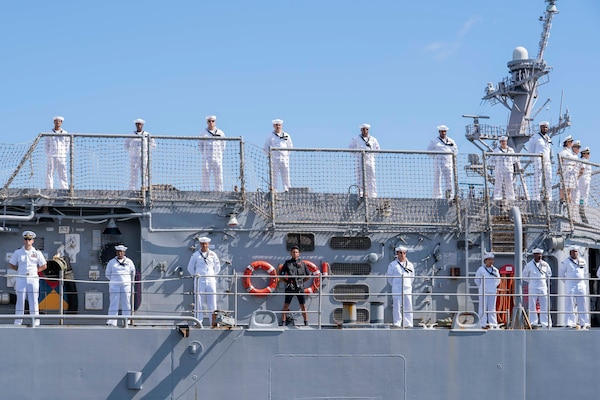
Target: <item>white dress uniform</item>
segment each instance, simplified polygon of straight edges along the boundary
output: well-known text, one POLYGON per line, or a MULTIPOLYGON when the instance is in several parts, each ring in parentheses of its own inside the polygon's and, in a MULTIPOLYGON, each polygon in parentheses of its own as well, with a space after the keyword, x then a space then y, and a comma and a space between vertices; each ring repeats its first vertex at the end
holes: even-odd
POLYGON ((592 166, 589 164, 579 163, 577 168, 581 174, 578 180, 577 190, 574 198, 576 204, 587 206, 590 192, 590 188, 592 175, 592 166))
POLYGON ((387 272, 388 278, 388 283, 391 285, 393 302, 393 324, 398 327, 402 326, 406 328, 413 327, 412 287, 415 273, 414 265, 407 260, 401 264, 397 257, 389 264, 387 272))
MULTIPOLYGON (((14 252, 8 264, 18 267, 15 288, 17 299, 15 310, 15 314, 24 314, 25 297, 27 296, 29 307, 29 313, 35 315, 39 315, 39 286, 38 267, 42 266, 46 264, 46 260, 41 251, 37 250, 33 247, 27 251, 24 246, 14 252)), ((14 325, 22 325, 22 319, 15 319, 14 325)), ((34 324, 39 325, 39 320, 36 320, 34 324)))
POLYGON ((130 157, 130 171, 129 190, 139 190, 139 177, 143 175, 142 186, 146 188, 148 187, 148 173, 149 147, 156 147, 155 140, 151 138, 149 133, 145 131, 138 132, 134 131, 134 137, 126 139, 125 148, 129 151, 130 157))
POLYGON ((226 141, 217 139, 225 137, 225 135, 223 131, 217 128, 211 131, 207 127, 201 136, 216 138, 216 140, 199 140, 199 149, 202 155, 202 191, 210 191, 210 177, 212 176, 214 184, 214 191, 223 191, 223 168, 222 161, 226 145, 226 141))
MULTIPOLYGON (((69 136, 48 136, 45 141, 45 149, 47 156, 47 170, 46 185, 48 189, 53 189, 54 185, 54 173, 56 172, 60 189, 68 189, 67 172, 67 156, 70 150, 70 145, 71 141, 69 136)), ((62 129, 57 130, 53 129, 52 132, 59 134, 67 134, 68 132, 62 129)))
MULTIPOLYGON (((359 188, 361 195, 364 187, 368 197, 377 197, 375 159, 375 154, 370 152, 364 152, 364 160, 366 181, 363 185, 363 162, 361 153, 356 154, 355 166, 357 185, 359 188)), ((370 135, 364 137, 360 134, 353 137, 349 145, 349 149, 380 150, 379 144, 376 138, 370 135)))
POLYGON ((433 198, 439 199, 443 198, 442 185, 442 178, 444 182, 444 192, 447 197, 453 197, 454 193, 453 174, 453 161, 452 154, 458 154, 458 148, 454 140, 448 137, 444 139, 438 136, 430 142, 427 148, 428 151, 444 152, 449 154, 447 155, 434 155, 434 181, 433 198))
POLYGON ((549 264, 541 259, 538 264, 533 259, 526 264, 523 273, 523 280, 528 283, 528 313, 531 324, 536 325, 540 322, 542 326, 546 327, 551 326, 548 317, 548 284, 552 274, 551 268, 549 264), (539 320, 536 306, 536 302, 540 305, 539 320))
MULTIPOLYGON (((275 189, 277 186, 276 181, 280 180, 283 191, 288 191, 290 186, 289 157, 289 151, 275 151, 271 153, 271 163, 273 171, 273 185, 275 189)), ((291 136, 286 131, 279 134, 273 131, 266 139, 263 150, 268 155, 271 148, 293 148, 293 144, 291 136)))
POLYGON ((565 188, 573 191, 576 189, 579 172, 578 167, 577 155, 570 150, 566 149, 558 153, 561 160, 564 184, 565 188))
POLYGON ((475 277, 475 282, 478 288, 479 296, 479 307, 478 312, 480 320, 481 326, 486 327, 487 325, 496 326, 497 324, 496 307, 497 288, 501 282, 499 270, 493 266, 489 268, 483 265, 478 268, 475 277))
POLYGON ((195 317, 201 321, 204 317, 203 309, 205 303, 208 312, 212 312, 217 309, 216 282, 216 276, 220 271, 220 262, 216 253, 210 250, 204 254, 199 250, 193 253, 189 261, 187 269, 190 275, 194 277, 195 309, 195 317))
POLYGON ((579 257, 575 259, 568 257, 560 263, 559 272, 559 276, 567 279, 565 282, 565 292, 568 297, 565 300, 566 324, 570 327, 574 327, 578 325, 589 328, 590 324, 587 297, 587 283, 588 269, 586 261, 579 257), (575 303, 577 307, 577 319, 575 316, 575 303))
POLYGON ((552 200, 552 165, 551 163, 552 151, 551 147, 552 143, 550 137, 540 132, 536 134, 530 139, 528 147, 530 154, 541 154, 543 159, 536 158, 534 161, 534 177, 533 200, 541 200, 542 188, 542 173, 545 178, 544 187, 548 200, 552 200))
POLYGON ((500 146, 494 149, 494 152, 506 154, 505 156, 493 156, 489 158, 494 167, 494 187, 493 200, 500 200, 504 197, 509 201, 515 201, 515 196, 513 183, 514 171, 514 165, 518 161, 516 157, 510 156, 510 154, 515 154, 514 149, 508 146, 505 150, 500 146))
MULTIPOLYGON (((115 257, 108 262, 105 273, 105 277, 109 280, 109 292, 110 302, 108 312, 109 315, 118 315, 120 305, 122 315, 127 316, 131 315, 132 286, 134 279, 136 269, 132 260, 126 257, 119 260, 115 257)), ((117 326, 117 320, 108 320, 107 325, 117 326)))

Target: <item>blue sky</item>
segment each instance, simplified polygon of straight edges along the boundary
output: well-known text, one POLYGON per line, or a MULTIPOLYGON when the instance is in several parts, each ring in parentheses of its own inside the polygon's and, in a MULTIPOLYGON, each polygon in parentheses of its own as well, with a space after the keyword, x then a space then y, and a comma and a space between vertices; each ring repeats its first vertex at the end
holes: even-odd
MULTIPOLYGON (((0 63, 0 114, 4 123, 0 138, 1 143, 23 143, 52 128, 52 115, 65 116, 64 129, 74 133, 129 133, 135 118, 145 118, 148 132, 164 135, 196 135, 205 127, 204 116, 216 113, 218 125, 229 136, 239 136, 261 147, 275 117, 285 120, 284 127, 292 136, 296 147, 345 148, 361 123, 368 122, 383 149, 425 149, 438 124, 450 125, 449 135, 457 141, 461 153, 478 151, 464 138, 465 114, 491 115, 490 123, 504 125, 508 114, 504 107, 480 102, 487 82, 497 82, 509 74, 506 66, 516 46, 526 46, 532 57, 536 55, 542 27, 538 19, 546 8, 543 0, 484 1, 480 0, 365 1, 333 0, 277 1, 114 1, 34 1, 2 3, 3 23, 0 27, 4 51, 0 63)), ((557 121, 563 91, 563 110, 568 107, 574 122, 568 133, 592 148, 592 161, 597 161, 593 150, 600 147, 595 127, 598 110, 600 43, 596 27, 600 12, 599 0, 557 1, 560 13, 555 16, 545 59, 554 68, 549 83, 540 87, 540 105, 549 97, 553 101, 539 113, 537 120, 557 121)))

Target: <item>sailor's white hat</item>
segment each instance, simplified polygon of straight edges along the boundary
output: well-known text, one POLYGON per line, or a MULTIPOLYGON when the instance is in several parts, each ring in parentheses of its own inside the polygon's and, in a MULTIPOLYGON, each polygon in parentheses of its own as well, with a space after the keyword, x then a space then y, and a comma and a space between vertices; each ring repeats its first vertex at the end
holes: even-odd
POLYGON ((539 124, 540 127, 543 126, 549 127, 549 122, 547 121, 541 121, 539 124))
POLYGON ((563 144, 569 141, 573 141, 573 139, 571 135, 568 135, 568 136, 564 138, 563 143, 563 144))
POLYGON ((138 123, 145 124, 145 120, 138 118, 139 119, 135 119, 134 122, 136 124, 138 123))
POLYGON ((573 147, 581 147, 581 143, 580 140, 576 140, 575 142, 574 140, 573 147))
POLYGON ((216 122, 217 117, 214 115, 209 115, 204 118, 208 121, 209 120, 215 120, 216 122))
POLYGON ((575 245, 572 245, 568 247, 568 250, 569 252, 574 251, 579 251, 579 246, 575 245))
POLYGON ((23 238, 26 239, 32 239, 36 238, 36 236, 35 232, 28 230, 22 233, 23 238))
POLYGON ((60 120, 62 122, 64 121, 64 117, 60 116, 54 116, 53 119, 53 121, 60 120))
POLYGON ((582 154, 585 153, 590 153, 590 148, 586 146, 581 152, 582 154))
POLYGON ((371 125, 370 127, 370 124, 364 123, 362 124, 360 124, 359 127, 360 129, 367 128, 365 129, 370 129, 371 125))
POLYGON ((448 131, 449 129, 450 128, 445 125, 439 125, 438 127, 437 125, 437 130, 440 131, 448 131))
POLYGON ((121 244, 122 245, 119 245, 115 246, 115 250, 120 251, 126 251, 128 248, 125 246, 121 244))
POLYGON ((508 137, 506 136, 500 136, 499 139, 499 141, 507 141, 508 139, 508 137))
POLYGON ((483 257, 484 261, 486 259, 492 258, 493 260, 495 257, 494 253, 492 252, 487 252, 485 253, 484 253, 483 257))
POLYGON ((543 254, 544 252, 544 250, 540 248, 534 248, 532 251, 533 254, 543 254))
POLYGON ((277 124, 283 124, 284 121, 281 119, 276 119, 272 120, 272 124, 274 125, 277 124))
POLYGON ((408 251, 407 247, 403 246, 398 246, 395 248, 395 252, 406 252, 408 251))
POLYGON ((205 237, 199 237, 198 240, 200 243, 210 243, 211 241, 211 239, 207 237, 203 236, 205 237))

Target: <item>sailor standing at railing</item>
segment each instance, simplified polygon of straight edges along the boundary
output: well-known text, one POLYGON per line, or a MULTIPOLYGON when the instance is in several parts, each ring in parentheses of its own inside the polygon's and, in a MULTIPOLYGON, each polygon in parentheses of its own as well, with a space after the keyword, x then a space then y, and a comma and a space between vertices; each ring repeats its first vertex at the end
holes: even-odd
POLYGON ((580 164, 578 160, 581 147, 580 141, 578 140, 573 143, 572 150, 572 157, 567 159, 563 160, 563 166, 566 165, 567 167, 567 171, 564 177, 564 183, 566 191, 566 202, 574 204, 574 200, 576 196, 577 185, 579 176, 579 168, 580 164))
POLYGON ((130 171, 129 190, 139 190, 139 182, 140 174, 142 177, 142 184, 143 188, 147 189, 149 183, 148 180, 148 175, 149 147, 156 147, 155 139, 149 139, 149 133, 143 129, 145 122, 143 119, 136 119, 134 122, 136 128, 133 133, 136 137, 128 138, 125 143, 125 148, 130 152, 130 171))
MULTIPOLYGON (((359 189, 359 193, 362 198, 363 194, 363 186, 365 189, 368 197, 377 197, 375 165, 375 154, 367 151, 364 155, 364 161, 365 169, 364 173, 366 181, 363 185, 363 161, 361 152, 356 154, 355 166, 357 185, 359 189)), ((361 134, 354 136, 351 141, 349 147, 350 149, 381 150, 377 139, 369 134, 370 128, 370 124, 362 124, 359 126, 361 134)))
MULTIPOLYGON (((284 192, 288 192, 290 185, 289 156, 289 151, 273 151, 271 154, 271 165, 273 172, 273 187, 274 191, 277 186, 276 182, 279 180, 284 192)), ((274 119, 272 122, 274 130, 267 138, 264 145, 263 150, 268 157, 271 148, 293 148, 293 144, 291 136, 282 129, 283 120, 279 119, 274 119)))
MULTIPOLYGON (((566 160, 573 158, 573 153, 572 149, 573 143, 573 139, 571 135, 568 135, 563 141, 563 149, 558 154, 561 164, 561 169, 566 177, 566 171, 569 166, 567 165, 566 160)), ((561 184, 559 191, 560 200, 565 201, 567 198, 564 190, 561 184)))
MULTIPOLYGON (((70 136, 48 136, 45 141, 45 150, 48 158, 47 161, 47 177, 46 181, 48 189, 53 189, 54 185, 54 174, 56 171, 60 189, 68 189, 67 172, 67 168, 66 164, 67 160, 67 156, 70 150, 70 136)), ((65 119, 61 116, 56 116, 53 118, 54 126, 52 132, 63 135, 68 133, 62 129, 62 124, 65 119)))
POLYGON ((453 172, 453 159, 452 154, 458 154, 458 148, 454 140, 447 136, 447 131, 450 129, 445 125, 441 125, 437 127, 439 135, 430 142, 427 148, 428 151, 432 151, 450 153, 447 155, 434 155, 434 181, 433 198, 442 199, 444 194, 447 199, 451 199, 454 195, 453 172), (443 183, 444 193, 442 193, 442 179, 443 183))
POLYGON ((399 246, 395 248, 396 258, 389 264, 387 272, 388 282, 391 286, 393 303, 392 316, 393 314, 393 325, 396 327, 413 328, 412 288, 415 272, 414 266, 407 258, 407 248, 403 246, 399 246))
POLYGON ((550 265, 542 259, 544 250, 536 247, 533 251, 533 259, 527 263, 523 271, 523 280, 528 283, 528 314, 530 322, 533 326, 538 326, 540 321, 542 327, 547 327, 552 325, 548 318, 548 289, 549 283, 552 273, 550 265), (539 319, 538 317, 536 303, 540 305, 539 319))
MULTIPOLYGON (((39 307, 38 303, 39 293, 39 282, 38 273, 46 269, 47 265, 46 260, 41 251, 34 248, 33 244, 36 234, 31 231, 24 231, 22 235, 24 241, 24 245, 13 253, 9 262, 9 268, 19 271, 15 284, 15 289, 17 298, 15 310, 15 315, 24 314, 24 305, 26 295, 29 303, 29 313, 35 315, 39 315, 39 307)), ((15 319, 14 325, 22 325, 22 319, 15 319)), ((34 323, 36 326, 40 325, 39 319, 36 319, 34 323)))
POLYGON ((205 304, 210 315, 217 309, 216 282, 216 276, 220 271, 220 262, 216 253, 208 248, 211 241, 209 237, 200 237, 198 240, 200 244, 200 249, 192 254, 187 267, 189 274, 194 277, 194 316, 201 321, 200 328, 203 327, 202 323, 204 316, 203 309, 205 304))
POLYGON ((494 189, 493 200, 502 200, 503 196, 506 200, 511 202, 515 200, 515 196, 513 182, 515 164, 518 164, 518 159, 509 155, 515 153, 513 149, 508 146, 508 136, 501 136, 499 139, 499 145, 493 152, 505 154, 502 156, 492 156, 490 159, 491 164, 494 165, 494 189))
MULTIPOLYGON (((125 256, 127 248, 123 244, 115 246, 116 256, 108 262, 106 267, 105 276, 109 281, 109 294, 110 302, 108 311, 108 315, 118 315, 119 307, 123 316, 127 316, 131 315, 132 285, 135 276, 136 268, 132 260, 125 256)), ((117 319, 108 319, 106 325, 113 326, 117 326, 117 319)))
POLYGON ((565 293, 567 297, 565 299, 566 325, 572 328, 579 328, 588 329, 590 326, 589 313, 587 299, 587 277, 589 276, 588 267, 586 261, 578 255, 578 246, 571 246, 569 249, 569 256, 560 263, 559 270, 559 276, 565 278, 565 293), (575 315, 575 304, 577 308, 577 318, 575 315))
POLYGON ((483 328, 497 327, 496 304, 496 300, 497 288, 501 282, 499 270, 493 264, 495 256, 491 251, 483 255, 484 265, 480 266, 476 272, 474 280, 479 290, 479 316, 482 329, 483 328))
MULTIPOLYGON (((589 164, 579 163, 578 171, 579 170, 577 191, 575 197, 575 203, 581 206, 587 206, 590 192, 590 188, 592 175, 592 166, 589 164)), ((585 147, 581 152, 581 159, 589 162, 590 154, 590 147, 585 147)))
POLYGON ((539 125, 540 132, 532 136, 529 141, 528 147, 530 154, 542 154, 542 160, 536 157, 534 161, 534 177, 533 200, 542 200, 541 195, 543 191, 547 200, 552 200, 552 164, 551 160, 552 154, 552 143, 550 137, 548 136, 549 124, 547 121, 542 121, 539 125), (542 177, 544 177, 544 181, 542 184, 542 177))
POLYGON ((199 140, 199 149, 202 155, 202 191, 210 191, 210 179, 212 175, 215 191, 223 191, 223 156, 226 145, 226 141, 218 139, 225 137, 224 132, 216 127, 216 115, 210 115, 206 117, 207 127, 201 136, 215 138, 218 140, 199 140))

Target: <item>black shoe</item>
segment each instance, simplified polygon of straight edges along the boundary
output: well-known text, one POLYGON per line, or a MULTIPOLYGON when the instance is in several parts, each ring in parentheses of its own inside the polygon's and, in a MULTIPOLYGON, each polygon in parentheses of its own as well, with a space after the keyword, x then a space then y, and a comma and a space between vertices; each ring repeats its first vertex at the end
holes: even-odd
POLYGON ((293 321, 289 320, 286 320, 284 321, 283 322, 285 326, 291 325, 289 324, 293 321))
POLYGON ((309 325, 308 321, 304 321, 304 326, 308 326, 309 325))

